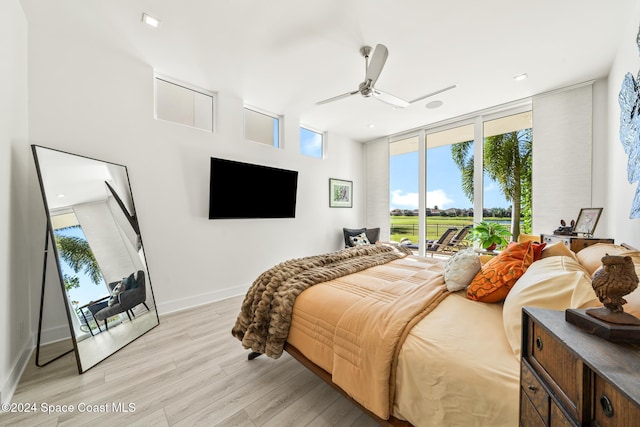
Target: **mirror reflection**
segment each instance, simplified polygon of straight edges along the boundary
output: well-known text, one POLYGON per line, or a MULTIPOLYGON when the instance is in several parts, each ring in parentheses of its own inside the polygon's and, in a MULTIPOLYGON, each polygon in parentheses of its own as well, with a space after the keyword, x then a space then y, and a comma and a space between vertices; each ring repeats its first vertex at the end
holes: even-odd
POLYGON ((39 146, 32 146, 46 210, 48 214, 50 237, 54 243, 59 276, 68 307, 69 320, 74 341, 79 371, 83 372, 159 324, 157 313, 126 167, 39 146))

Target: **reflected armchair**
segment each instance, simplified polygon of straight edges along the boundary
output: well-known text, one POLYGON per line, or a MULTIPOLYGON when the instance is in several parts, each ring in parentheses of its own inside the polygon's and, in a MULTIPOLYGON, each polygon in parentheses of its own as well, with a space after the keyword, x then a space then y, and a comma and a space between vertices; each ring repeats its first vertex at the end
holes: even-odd
POLYGON ((149 312, 149 308, 146 303, 146 293, 145 276, 144 271, 140 270, 121 280, 121 281, 109 283, 108 285, 111 295, 108 300, 99 302, 88 307, 97 323, 103 320, 107 331, 108 327, 107 319, 118 314, 125 312, 131 321, 135 315, 131 309, 142 303, 149 312), (125 289, 118 292, 113 291, 119 285, 125 289))

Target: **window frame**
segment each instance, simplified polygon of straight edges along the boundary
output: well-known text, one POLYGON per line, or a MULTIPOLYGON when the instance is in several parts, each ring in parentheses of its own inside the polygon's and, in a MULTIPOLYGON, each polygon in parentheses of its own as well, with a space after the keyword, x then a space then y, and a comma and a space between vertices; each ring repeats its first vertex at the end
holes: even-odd
POLYGON ((316 134, 320 135, 321 137, 320 157, 315 156, 303 153, 302 150, 302 142, 300 139, 300 154, 305 156, 322 160, 326 159, 326 151, 327 131, 321 131, 313 127, 302 124, 300 124, 299 128, 316 134))
POLYGON ((277 149, 284 149, 284 116, 269 112, 265 110, 246 104, 243 107, 243 132, 244 140, 277 149), (278 141, 272 144, 268 144, 264 142, 251 139, 247 136, 247 111, 248 111, 266 116, 278 121, 278 133, 277 131, 278 141))
MULTIPOLYGON (((418 184, 419 200, 418 212, 419 230, 418 253, 423 256, 426 252, 424 243, 426 235, 425 230, 426 206, 426 162, 425 155, 427 150, 426 141, 428 135, 470 124, 474 124, 474 160, 475 164, 474 173, 474 223, 480 222, 482 218, 484 200, 483 187, 484 183, 483 168, 483 157, 484 137, 483 126, 484 122, 522 113, 528 111, 533 111, 532 99, 525 99, 516 102, 480 111, 474 113, 395 134, 388 136, 389 162, 391 157, 391 144, 397 142, 414 137, 418 137, 418 172, 419 180, 418 184)), ((387 211, 391 212, 391 205, 387 211)))
MULTIPOLYGON (((215 133, 217 128, 217 122, 216 118, 217 114, 217 92, 206 89, 193 84, 188 83, 164 74, 154 71, 154 78, 153 82, 154 94, 154 119, 157 120, 184 126, 206 132, 215 133), (212 101, 211 106, 211 130, 204 128, 195 126, 158 117, 158 94, 157 81, 159 80, 183 88, 195 93, 206 96, 211 97, 212 101)), ((194 117, 195 115, 195 106, 194 108, 194 117)))

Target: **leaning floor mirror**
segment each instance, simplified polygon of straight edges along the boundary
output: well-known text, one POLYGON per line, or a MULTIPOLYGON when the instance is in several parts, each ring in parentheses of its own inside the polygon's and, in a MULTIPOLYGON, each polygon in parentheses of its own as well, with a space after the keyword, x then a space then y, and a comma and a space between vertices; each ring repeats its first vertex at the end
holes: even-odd
POLYGON ((36 362, 41 345, 41 331, 43 327, 43 307, 48 274, 56 274, 55 282, 60 282, 64 303, 64 307, 69 324, 70 338, 80 374, 84 372, 158 325, 159 321, 126 166, 115 164, 40 146, 33 145, 32 149, 47 216, 47 227, 40 313, 36 362), (54 254, 56 271, 47 268, 47 254, 54 254))

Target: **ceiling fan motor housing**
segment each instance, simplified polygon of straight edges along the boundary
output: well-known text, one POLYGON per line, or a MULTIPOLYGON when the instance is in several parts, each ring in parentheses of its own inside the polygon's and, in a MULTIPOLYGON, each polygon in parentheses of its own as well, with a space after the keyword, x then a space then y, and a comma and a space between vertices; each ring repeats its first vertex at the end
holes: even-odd
POLYGON ((367 97, 371 97, 373 94, 373 88, 371 87, 370 80, 368 80, 361 83, 360 83, 359 87, 359 91, 362 96, 367 97))

